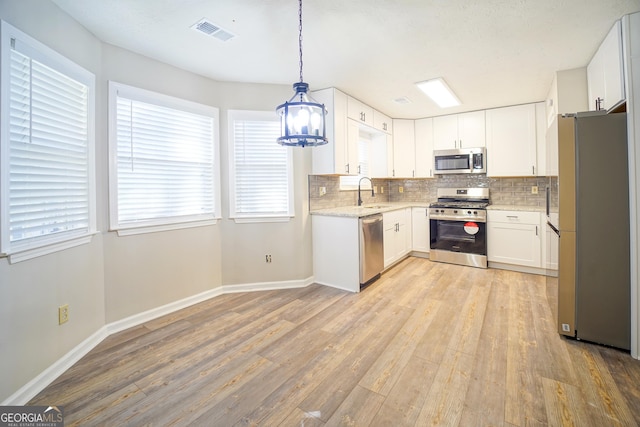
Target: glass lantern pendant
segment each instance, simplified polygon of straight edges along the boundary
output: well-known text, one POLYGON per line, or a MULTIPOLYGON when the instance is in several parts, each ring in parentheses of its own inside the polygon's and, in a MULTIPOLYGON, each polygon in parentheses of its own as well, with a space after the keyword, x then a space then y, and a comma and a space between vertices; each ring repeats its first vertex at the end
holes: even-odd
POLYGON ((315 102, 308 94, 309 85, 303 81, 302 70, 302 0, 299 0, 299 41, 300 63, 300 81, 293 84, 295 95, 288 101, 278 106, 276 111, 280 119, 281 127, 281 136, 277 139, 278 143, 284 146, 315 146, 327 144, 325 121, 326 110, 323 104, 315 102))

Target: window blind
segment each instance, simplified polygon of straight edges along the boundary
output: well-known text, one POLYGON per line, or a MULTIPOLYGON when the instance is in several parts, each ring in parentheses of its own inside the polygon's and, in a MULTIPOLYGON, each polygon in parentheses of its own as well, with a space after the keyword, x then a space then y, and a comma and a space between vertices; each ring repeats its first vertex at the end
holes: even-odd
POLYGON ((45 238, 49 241, 61 235, 88 234, 91 226, 90 164, 89 145, 89 87, 13 48, 10 53, 9 88, 8 206, 9 250, 33 247, 39 238, 45 238))
POLYGON ((214 117, 156 104, 118 95, 116 107, 116 142, 117 229, 132 226, 154 225, 214 218, 214 117))
POLYGON ((281 146, 276 143, 280 130, 278 120, 257 120, 241 118, 236 118, 232 120, 233 132, 233 164, 231 181, 233 185, 231 209, 233 217, 254 217, 267 216, 276 217, 293 216, 293 211, 291 201, 291 155, 287 148, 281 146))

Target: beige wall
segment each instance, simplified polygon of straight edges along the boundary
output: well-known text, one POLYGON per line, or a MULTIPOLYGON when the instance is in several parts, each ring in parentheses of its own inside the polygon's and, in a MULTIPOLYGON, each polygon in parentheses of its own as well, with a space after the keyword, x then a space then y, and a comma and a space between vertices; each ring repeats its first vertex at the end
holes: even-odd
POLYGON ((47 0, 0 1, 0 18, 49 46, 96 74, 97 90, 96 122, 97 198, 99 233, 90 244, 11 265, 6 258, 0 259, 0 365, 0 403, 105 325, 154 308, 225 285, 304 280, 312 276, 311 240, 307 200, 307 178, 310 168, 310 149, 294 149, 296 218, 287 223, 238 224, 228 219, 227 109, 272 110, 293 94, 289 86, 229 83, 217 82, 101 42, 47 0), (108 230, 107 85, 110 80, 218 107, 220 112, 222 220, 212 226, 120 237, 108 230), (61 327, 57 323, 57 306, 67 303, 70 307, 70 321, 61 327), (272 254, 273 263, 265 264, 264 254, 272 254))

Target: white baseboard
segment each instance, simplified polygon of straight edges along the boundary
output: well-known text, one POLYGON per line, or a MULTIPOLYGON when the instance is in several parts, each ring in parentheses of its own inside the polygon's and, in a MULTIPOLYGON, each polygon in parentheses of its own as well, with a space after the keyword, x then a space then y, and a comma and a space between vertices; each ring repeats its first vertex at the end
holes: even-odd
POLYGON ((59 359, 1 403, 0 405, 5 406, 13 405, 18 406, 24 405, 34 397, 110 335, 141 324, 190 306, 224 294, 231 293, 300 288, 308 286, 314 282, 314 277, 305 279, 280 282, 265 282, 252 284, 226 285, 161 306, 105 325, 59 359))
POLYGON ((108 336, 107 328, 103 326, 97 331, 59 359, 37 376, 22 387, 0 404, 3 405, 13 405, 20 406, 24 405, 50 384, 63 373, 88 353, 108 336))
POLYGON ((109 335, 137 326, 162 316, 218 296, 224 293, 221 287, 201 293, 152 309, 128 317, 105 325, 109 335))
POLYGON ((244 292, 248 292, 272 290, 287 289, 299 288, 308 286, 314 283, 314 278, 311 277, 304 280, 294 280, 282 282, 265 282, 250 284, 226 285, 222 285, 222 294, 244 292))
POLYGON ((547 270, 542 268, 530 267, 503 263, 495 262, 488 262, 488 268, 492 268, 499 269, 515 271, 519 272, 526 273, 541 275, 547 275, 547 270))

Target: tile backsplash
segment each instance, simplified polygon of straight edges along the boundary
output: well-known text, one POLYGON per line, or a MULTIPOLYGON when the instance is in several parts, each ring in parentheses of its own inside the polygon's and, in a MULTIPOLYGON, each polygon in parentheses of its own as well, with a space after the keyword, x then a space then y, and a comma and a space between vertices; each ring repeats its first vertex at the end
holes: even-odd
MULTIPOLYGON (((545 195, 545 188, 550 180, 546 177, 524 177, 492 178, 482 174, 470 175, 444 175, 433 178, 409 179, 373 179, 374 188, 378 189, 374 198, 369 191, 361 191, 364 204, 391 202, 418 202, 429 203, 436 200, 437 188, 466 187, 489 187, 491 203, 495 205, 509 205, 531 207, 544 207, 546 202, 545 195), (538 187, 538 194, 532 194, 532 187, 538 187)), ((339 190, 340 177, 336 175, 309 175, 309 204, 310 210, 352 205, 357 205, 357 190, 339 190), (323 186, 327 193, 320 196, 320 190, 323 186)))

